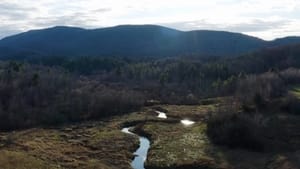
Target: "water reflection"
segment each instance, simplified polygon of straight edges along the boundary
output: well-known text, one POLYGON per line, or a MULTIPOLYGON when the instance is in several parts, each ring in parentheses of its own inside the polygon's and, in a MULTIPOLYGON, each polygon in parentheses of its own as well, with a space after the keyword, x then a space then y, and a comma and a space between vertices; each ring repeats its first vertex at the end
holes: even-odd
POLYGON ((182 120, 181 119, 181 123, 185 125, 186 126, 192 125, 196 122, 186 119, 182 120))
POLYGON ((167 117, 166 113, 159 111, 154 111, 159 114, 158 115, 157 117, 160 118, 167 119, 167 117))

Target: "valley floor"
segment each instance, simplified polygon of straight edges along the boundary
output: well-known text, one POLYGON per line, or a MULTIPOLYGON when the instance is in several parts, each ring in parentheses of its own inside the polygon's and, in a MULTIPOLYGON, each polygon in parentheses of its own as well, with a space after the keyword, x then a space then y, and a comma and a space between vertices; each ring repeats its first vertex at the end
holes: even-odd
POLYGON ((208 105, 190 106, 163 105, 145 108, 139 112, 135 112, 124 116, 116 117, 99 122, 88 122, 48 129, 37 128, 0 134, 0 164, 2 169, 69 169, 73 168, 88 169, 131 169, 130 163, 133 157, 132 153, 138 148, 138 137, 120 132, 122 127, 132 125, 137 125, 137 131, 147 135, 151 141, 151 145, 146 163, 146 168, 149 169, 175 168, 179 169, 188 168, 208 168, 215 169, 219 168, 254 169, 294 169, 299 168, 300 155, 300 151, 281 153, 259 153, 236 149, 233 150, 213 145, 206 136, 206 122, 209 115, 224 105, 220 102, 215 102, 208 105), (154 110, 159 110, 167 113, 169 119, 158 119, 154 110), (190 126, 186 126, 180 123, 180 119, 189 119, 197 122, 190 126))

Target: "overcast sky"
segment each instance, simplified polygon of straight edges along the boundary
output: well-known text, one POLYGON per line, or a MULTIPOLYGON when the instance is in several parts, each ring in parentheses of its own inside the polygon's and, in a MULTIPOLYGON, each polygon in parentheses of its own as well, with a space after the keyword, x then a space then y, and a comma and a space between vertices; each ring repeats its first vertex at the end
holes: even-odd
POLYGON ((96 28, 105 27, 123 24, 158 24, 182 30, 194 30, 198 29, 221 30, 239 32, 269 40, 275 38, 293 35, 300 36, 300 0, 0 0, 0 38, 32 29, 37 29, 56 26, 73 26, 87 28, 96 28))

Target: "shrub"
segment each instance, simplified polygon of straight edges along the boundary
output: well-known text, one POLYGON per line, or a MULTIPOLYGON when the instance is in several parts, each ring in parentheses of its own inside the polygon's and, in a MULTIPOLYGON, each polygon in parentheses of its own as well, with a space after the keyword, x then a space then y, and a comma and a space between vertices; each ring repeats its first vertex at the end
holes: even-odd
POLYGON ((300 100, 295 96, 291 94, 288 94, 285 98, 285 99, 282 104, 281 106, 282 110, 283 110, 289 113, 293 114, 300 115, 300 100))
POLYGON ((247 105, 254 105, 259 109, 264 108, 267 103, 272 99, 281 97, 285 95, 287 90, 284 81, 278 73, 270 72, 269 72, 259 75, 250 75, 245 78, 246 79, 241 79, 238 85, 238 87, 236 91, 236 95, 238 99, 242 104, 247 105))
POLYGON ((207 134, 213 143, 220 145, 224 145, 233 148, 243 148, 255 151, 262 151, 264 148, 264 141, 262 131, 263 127, 260 123, 259 120, 249 115, 244 114, 240 113, 227 113, 215 115, 210 118, 208 122, 207 130, 207 134))
POLYGON ((299 84, 300 82, 300 70, 298 69, 293 68, 289 68, 289 69, 284 70, 279 73, 279 75, 280 75, 283 80, 284 78, 285 83, 289 84, 290 85, 295 84, 299 84))
POLYGON ((91 116, 97 118, 106 116, 110 116, 114 115, 127 113, 138 109, 144 105, 145 99, 140 93, 134 91, 128 90, 118 90, 106 88, 105 88, 98 91, 95 91, 95 93, 90 93, 91 98, 92 98, 91 102, 94 104, 90 104, 91 116))

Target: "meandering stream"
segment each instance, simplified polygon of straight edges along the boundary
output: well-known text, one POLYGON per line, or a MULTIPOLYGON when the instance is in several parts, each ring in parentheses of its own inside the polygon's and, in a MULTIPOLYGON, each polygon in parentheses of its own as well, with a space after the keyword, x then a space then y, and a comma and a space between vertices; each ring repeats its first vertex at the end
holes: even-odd
MULTIPOLYGON (((131 164, 131 165, 133 168, 134 169, 144 169, 144 163, 147 157, 148 150, 150 147, 150 140, 145 137, 139 136, 139 139, 140 143, 139 147, 134 154, 135 155, 134 159, 131 164)), ((129 131, 131 127, 127 127, 122 129, 122 132, 133 135, 137 135, 129 131)))
MULTIPOLYGON (((139 147, 134 154, 135 156, 131 164, 132 168, 135 169, 145 169, 144 166, 144 164, 147 158, 147 154, 150 147, 150 141, 148 138, 141 136, 138 135, 140 143, 139 147)), ((136 134, 130 131, 131 128, 134 128, 134 126, 132 127, 126 127, 121 130, 122 132, 128 134, 133 135, 137 135, 136 134)), ((154 111, 158 114, 157 116, 158 118, 167 119, 167 117, 166 113, 158 111, 154 111)), ((196 122, 185 119, 180 122, 186 126, 188 126, 193 124, 196 122)))

